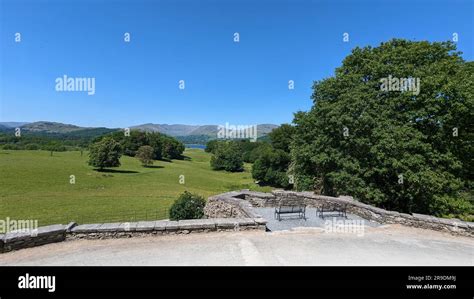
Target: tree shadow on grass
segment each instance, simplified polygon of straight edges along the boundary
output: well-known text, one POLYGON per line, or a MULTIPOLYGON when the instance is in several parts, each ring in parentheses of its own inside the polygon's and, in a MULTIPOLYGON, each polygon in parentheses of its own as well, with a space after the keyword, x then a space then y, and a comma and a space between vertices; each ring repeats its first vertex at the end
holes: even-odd
POLYGON ((94 169, 95 171, 103 173, 139 173, 138 171, 124 170, 108 169, 94 169))
POLYGON ((172 159, 164 158, 159 159, 158 161, 170 163, 173 163, 173 160, 183 161, 181 160, 187 161, 191 161, 191 158, 188 156, 181 155, 181 156, 172 159))
POLYGON ((164 166, 152 165, 148 165, 150 166, 144 166, 144 168, 154 168, 155 169, 164 168, 164 166))

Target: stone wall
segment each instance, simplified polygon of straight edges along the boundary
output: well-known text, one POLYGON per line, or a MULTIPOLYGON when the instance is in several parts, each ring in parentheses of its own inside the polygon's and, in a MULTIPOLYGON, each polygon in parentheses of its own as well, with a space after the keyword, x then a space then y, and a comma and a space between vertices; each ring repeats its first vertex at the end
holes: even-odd
POLYGON ((126 238, 138 236, 177 234, 202 233, 215 231, 219 232, 226 231, 265 230, 265 222, 260 221, 249 218, 215 218, 211 219, 200 219, 173 221, 167 221, 163 220, 157 221, 147 221, 124 223, 85 224, 76 226, 66 236, 67 240, 74 239, 95 239, 118 238, 126 238))
POLYGON ((252 208, 252 204, 247 199, 242 192, 233 191, 213 196, 208 198, 204 211, 206 218, 261 218, 252 208))
POLYGON ((458 219, 448 219, 419 214, 409 214, 381 209, 358 201, 349 196, 332 197, 328 196, 317 195, 310 192, 299 192, 276 190, 271 193, 265 193, 244 190, 232 193, 239 198, 243 198, 253 206, 258 207, 274 207, 282 203, 286 204, 303 203, 308 207, 319 208, 322 204, 347 205, 348 212, 359 216, 367 220, 372 220, 384 224, 401 224, 407 226, 446 232, 456 235, 474 237, 474 223, 462 221, 458 219))
POLYGON ((0 252, 5 252, 18 249, 32 247, 46 244, 51 243, 64 241, 66 237, 66 232, 69 226, 63 225, 50 225, 52 226, 39 227, 38 229, 25 231, 12 231, 0 236, 0 252))
POLYGON ((87 224, 79 225, 72 223, 68 225, 55 225, 43 227, 27 232, 9 232, 0 236, 0 253, 18 249, 31 247, 68 240, 81 239, 96 239, 119 238, 126 238, 140 236, 199 233, 206 232, 261 230, 266 230, 266 220, 259 218, 250 218, 223 218, 201 219, 173 221, 149 221, 118 223, 87 224))

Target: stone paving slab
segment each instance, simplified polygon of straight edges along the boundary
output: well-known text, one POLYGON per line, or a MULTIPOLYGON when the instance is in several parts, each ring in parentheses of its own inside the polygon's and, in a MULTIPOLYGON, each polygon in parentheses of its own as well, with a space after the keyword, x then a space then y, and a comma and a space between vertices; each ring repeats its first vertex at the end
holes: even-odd
POLYGON ((171 221, 162 220, 158 220, 160 221, 155 221, 155 223, 154 230, 157 231, 165 231, 166 229, 167 223, 171 221))
POLYGON ((155 221, 139 221, 136 226, 136 231, 153 231, 155 227, 155 221))
POLYGON ((177 231, 179 229, 179 225, 178 221, 167 221, 166 223, 165 230, 168 231, 177 231))
POLYGON ((74 233, 93 233, 98 231, 98 228, 103 224, 82 224, 84 225, 79 225, 71 229, 73 230, 70 230, 74 233))
POLYGON ((281 221, 274 219, 274 208, 252 208, 258 213, 264 216, 267 221, 267 228, 271 231, 289 230, 294 228, 303 227, 315 227, 324 228, 326 221, 353 220, 363 221, 363 225, 371 227, 375 227, 380 226, 380 224, 372 221, 369 221, 358 216, 353 214, 347 213, 347 219, 340 217, 332 217, 328 216, 323 219, 317 216, 315 208, 306 208, 306 220, 298 218, 294 216, 283 216, 281 221))
POLYGON ((238 225, 238 221, 237 218, 217 218, 213 219, 216 224, 216 227, 218 228, 225 229, 234 228, 238 225))
POLYGON ((105 223, 101 225, 97 229, 98 232, 116 232, 119 228, 121 223, 105 223))
POLYGON ((65 233, 66 231, 66 225, 62 225, 58 224, 59 225, 53 225, 41 227, 40 226, 37 230, 37 236, 41 236, 54 233, 65 233))
POLYGON ((187 230, 198 229, 215 229, 216 225, 215 222, 210 219, 193 219, 191 220, 182 220, 178 221, 179 227, 179 229, 187 230))
POLYGON ((123 222, 125 223, 120 223, 119 228, 118 226, 118 231, 123 232, 131 232, 136 231, 137 223, 138 222, 123 222))

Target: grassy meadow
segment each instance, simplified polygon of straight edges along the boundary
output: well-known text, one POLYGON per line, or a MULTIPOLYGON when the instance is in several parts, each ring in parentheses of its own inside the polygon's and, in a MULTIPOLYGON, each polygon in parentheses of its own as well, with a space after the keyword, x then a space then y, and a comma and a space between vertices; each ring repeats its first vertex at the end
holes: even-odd
POLYGON ((180 193, 186 190, 205 197, 232 190, 246 188, 253 190, 270 191, 270 187, 260 187, 254 183, 250 171, 251 165, 245 165, 245 171, 240 173, 232 173, 211 170, 209 162, 211 155, 199 149, 185 149, 185 160, 174 160, 170 162, 156 161, 152 167, 144 168, 136 158, 121 156, 121 166, 106 172, 99 172, 87 165, 88 155, 85 151, 81 157, 80 152, 54 152, 52 157, 48 151, 14 151, 0 150, 0 219, 37 219, 40 226, 56 223, 66 223, 73 220, 79 223, 89 223, 105 221, 124 221, 168 218, 167 210, 180 193), (70 175, 75 175, 75 184, 70 183, 70 175), (180 185, 180 175, 184 175, 185 183, 180 185))

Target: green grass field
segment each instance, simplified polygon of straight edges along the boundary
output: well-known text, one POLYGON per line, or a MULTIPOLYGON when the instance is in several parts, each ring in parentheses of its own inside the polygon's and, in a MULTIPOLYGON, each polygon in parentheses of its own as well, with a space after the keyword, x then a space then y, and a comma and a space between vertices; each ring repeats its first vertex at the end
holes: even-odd
POLYGON ((270 187, 260 187, 253 183, 250 171, 250 165, 245 165, 245 171, 241 173, 230 173, 210 170, 210 154, 198 149, 187 149, 184 154, 187 158, 183 160, 175 160, 171 162, 155 161, 153 168, 143 168, 137 159, 122 155, 120 168, 112 168, 111 172, 97 172, 87 165, 88 156, 85 151, 81 158, 80 152, 55 152, 52 157, 48 151, 12 151, 0 150, 0 219, 37 219, 40 225, 59 223, 65 224, 73 220, 79 223, 91 223, 105 221, 124 221, 168 218, 167 211, 173 201, 185 190, 198 194, 206 198, 212 195, 232 190, 247 188, 252 190, 269 191, 270 187), (180 185, 179 176, 184 175, 185 183, 180 185), (75 175, 75 184, 70 183, 70 175, 75 175))

